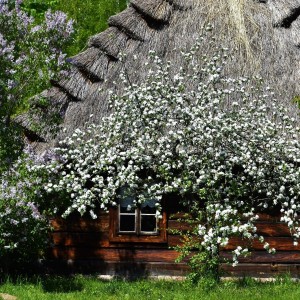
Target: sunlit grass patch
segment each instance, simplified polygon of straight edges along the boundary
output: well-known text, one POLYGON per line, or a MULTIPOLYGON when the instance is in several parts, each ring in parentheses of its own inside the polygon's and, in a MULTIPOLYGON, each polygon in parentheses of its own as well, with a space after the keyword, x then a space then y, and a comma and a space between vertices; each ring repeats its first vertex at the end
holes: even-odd
POLYGON ((289 279, 289 278, 277 280, 273 282, 259 282, 248 278, 236 281, 226 281, 216 285, 206 285, 203 281, 198 284, 192 284, 187 281, 155 281, 151 280, 131 281, 116 280, 110 281, 102 281, 95 277, 74 276, 70 277, 46 276, 48 277, 22 278, 15 279, 5 278, 0 287, 0 293, 5 293, 16 296, 19 299, 29 300, 41 299, 39 300, 54 299, 90 300, 97 299, 128 299, 132 300, 151 299, 182 300, 186 299, 193 300, 205 299, 209 300, 218 299, 226 300, 271 299, 300 299, 300 284, 289 279))

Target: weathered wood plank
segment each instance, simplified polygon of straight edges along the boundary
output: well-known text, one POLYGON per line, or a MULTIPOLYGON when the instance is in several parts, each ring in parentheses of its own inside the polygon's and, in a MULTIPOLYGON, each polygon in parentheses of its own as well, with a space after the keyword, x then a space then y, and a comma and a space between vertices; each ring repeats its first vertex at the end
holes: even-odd
POLYGON ((184 276, 188 274, 189 267, 186 263, 164 262, 130 262, 126 261, 122 262, 121 261, 115 262, 110 261, 106 262, 100 260, 88 259, 81 260, 80 258, 75 261, 71 260, 57 260, 48 260, 46 264, 48 270, 56 273, 70 274, 74 274, 75 272, 91 274, 92 273, 97 273, 98 275, 102 275, 123 276, 129 279, 131 278, 133 279, 151 276, 163 275, 168 276, 184 276))
POLYGON ((53 231, 55 232, 59 231, 68 232, 104 232, 109 230, 109 214, 107 213, 102 213, 98 218, 94 220, 88 217, 83 218, 75 216, 72 216, 66 219, 59 217, 56 218, 51 220, 51 226, 53 227, 53 231))
POLYGON ((136 248, 144 248, 142 249, 150 248, 157 248, 155 249, 161 248, 165 249, 169 247, 166 243, 154 242, 144 239, 141 241, 128 241, 124 242, 120 241, 111 241, 109 237, 109 232, 71 232, 73 233, 67 232, 53 232, 51 235, 51 240, 54 246, 75 247, 80 247, 84 246, 107 248, 129 248, 127 247, 136 248))
MULTIPOLYGON (((274 254, 270 254, 266 251, 254 251, 256 252, 252 252, 250 256, 244 257, 240 256, 239 261, 241 263, 269 263, 274 264, 274 263, 278 264, 287 263, 300 263, 300 252, 298 251, 285 251, 277 252, 274 254)), ((221 252, 221 255, 223 258, 231 260, 232 258, 232 253, 230 252, 221 252)))
POLYGON ((290 237, 291 235, 290 231, 288 227, 285 223, 256 223, 257 230, 257 234, 262 235, 266 237, 290 237))
POLYGON ((192 229, 191 225, 186 222, 183 222, 178 220, 170 219, 172 220, 168 220, 168 233, 171 234, 172 234, 172 230, 176 230, 185 231, 190 230, 192 229))
MULTIPOLYGON (((257 228, 257 234, 265 236, 278 237, 290 237, 290 231, 288 227, 285 223, 284 223, 262 222, 258 222, 255 224, 257 228)), ((181 222, 177 220, 169 220, 168 223, 168 234, 172 234, 174 230, 184 231, 191 230, 192 226, 189 224, 185 222, 181 222)))
POLYGON ((225 271, 224 276, 245 276, 262 277, 260 278, 267 277, 273 277, 280 274, 289 274, 294 277, 294 276, 298 277, 300 274, 300 264, 238 264, 235 268, 228 264, 224 264, 221 268, 225 271))
MULTIPOLYGON (((290 237, 265 237, 264 242, 265 242, 269 243, 270 247, 270 248, 274 248, 278 251, 299 251, 300 249, 300 245, 294 246, 293 243, 293 239, 290 237)), ((264 244, 258 241, 259 240, 255 240, 251 243, 250 244, 249 241, 236 237, 232 238, 231 237, 229 244, 223 249, 228 250, 234 250, 237 246, 241 245, 242 246, 248 247, 253 250, 264 250, 264 244)))
POLYGON ((111 261, 146 262, 174 262, 178 256, 177 252, 173 250, 163 249, 159 249, 159 251, 156 249, 151 250, 149 249, 132 249, 120 248, 116 249, 112 248, 103 248, 81 247, 54 247, 49 250, 50 252, 49 254, 50 258, 60 259, 64 259, 66 260, 70 259, 74 260, 81 259, 97 259, 103 261, 111 261))
POLYGON ((71 232, 73 233, 67 232, 53 232, 51 235, 52 243, 56 246, 63 246, 67 247, 72 246, 78 247, 82 246, 99 247, 110 247, 109 238, 108 232, 71 232))
MULTIPOLYGON (((274 248, 278 251, 299 251, 300 249, 300 245, 294 246, 292 237, 273 237, 269 236, 271 237, 265 237, 264 241, 270 244, 270 248, 274 248)), ((238 237, 234 237, 230 239, 229 243, 225 248, 224 246, 224 250, 231 250, 229 251, 236 249, 237 246, 240 246, 247 247, 252 250, 264 250, 264 243, 259 242, 256 238, 253 242, 238 237)), ((182 243, 183 238, 178 235, 169 235, 168 238, 168 243, 169 247, 174 247, 182 243)))

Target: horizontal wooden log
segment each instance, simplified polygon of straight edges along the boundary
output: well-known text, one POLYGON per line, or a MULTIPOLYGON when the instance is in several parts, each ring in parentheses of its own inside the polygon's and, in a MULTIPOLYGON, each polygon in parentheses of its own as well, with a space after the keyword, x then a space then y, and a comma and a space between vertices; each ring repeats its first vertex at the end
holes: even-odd
POLYGON ((90 259, 66 260, 57 259, 53 260, 48 260, 44 262, 44 265, 48 271, 56 273, 73 274, 76 272, 89 274, 94 273, 100 275, 123 276, 130 279, 130 278, 134 279, 151 276, 184 276, 188 274, 189 268, 186 263, 177 263, 173 262, 169 263, 163 262, 114 262, 110 261, 106 262, 99 260, 90 259))
MULTIPOLYGON (((294 246, 292 237, 265 237, 263 241, 269 243, 270 247, 270 248, 274 248, 278 251, 299 251, 300 249, 300 245, 294 246)), ((229 243, 225 248, 224 246, 224 250, 229 250, 231 251, 235 249, 239 246, 247 247, 252 250, 264 250, 264 243, 259 242, 256 238, 254 241, 251 241, 237 237, 234 237, 230 239, 229 243)), ((168 243, 169 247, 174 247, 181 244, 184 240, 184 238, 178 235, 169 235, 168 238, 168 243)))
POLYGON ((256 223, 257 231, 256 233, 260 235, 262 235, 266 237, 291 237, 291 235, 290 231, 288 227, 285 223, 256 223))
POLYGON ((169 220, 168 221, 168 233, 171 234, 172 234, 172 231, 187 231, 192 229, 192 226, 186 222, 172 219, 171 219, 169 220))
MULTIPOLYGON (((65 273, 72 273, 76 272, 87 273, 95 272, 101 275, 124 276, 128 278, 137 278, 143 276, 155 276, 159 275, 172 276, 186 276, 189 272, 189 268, 186 263, 162 262, 130 262, 126 261, 122 262, 117 262, 109 261, 105 262, 100 260, 83 260, 79 259, 75 261, 71 260, 55 259, 57 260, 49 260, 44 263, 48 270, 52 270, 56 273, 60 272, 65 273)), ((294 277, 299 277, 300 273, 300 264, 277 264, 265 263, 261 264, 255 263, 241 263, 234 267, 228 264, 221 264, 222 276, 238 276, 236 277, 250 276, 264 278, 273 277, 282 274, 289 274, 294 277)))
POLYGON ((293 239, 290 237, 265 237, 264 239, 264 243, 259 242, 257 239, 251 242, 242 239, 237 237, 235 237, 230 239, 229 244, 223 249, 228 250, 232 250, 236 249, 237 246, 241 246, 248 247, 253 250, 264 250, 264 244, 265 242, 269 243, 269 248, 274 248, 278 251, 299 251, 300 249, 300 245, 294 246, 293 243, 293 239))
MULTIPOLYGON (((114 248, 70 247, 59 247, 57 246, 50 249, 50 256, 55 258, 64 259, 71 259, 75 260, 80 259, 96 259, 102 261, 116 261, 139 262, 174 262, 178 255, 177 251, 166 249, 146 249, 114 248)), ((274 254, 270 254, 265 251, 257 251, 246 257, 240 257, 239 260, 242 263, 268 263, 272 264, 289 263, 293 264, 296 263, 300 263, 300 252, 294 251, 278 252, 274 254)), ((221 252, 221 256, 231 261, 232 257, 232 252, 221 252)))
POLYGON ((51 238, 52 242, 55 246, 63 246, 67 247, 72 246, 78 247, 82 246, 99 247, 110 247, 109 239, 109 235, 108 232, 70 232, 55 232, 51 234, 51 238))
MULTIPOLYGON (((290 231, 288 227, 285 223, 261 222, 258 222, 254 224, 257 228, 257 234, 262 235, 268 237, 268 236, 275 237, 290 237, 291 235, 290 231)), ((168 233, 173 235, 173 231, 180 231, 184 232, 192 229, 191 225, 185 222, 181 222, 177 220, 169 220, 168 223, 168 233)))
MULTIPOLYGON (((258 222, 270 222, 275 223, 280 222, 281 216, 281 214, 277 213, 269 213, 271 214, 265 213, 260 213, 256 214, 259 216, 258 222)), ((189 214, 185 212, 176 212, 178 213, 171 214, 169 217, 170 220, 187 219, 189 218, 189 214)))
POLYGON ((62 259, 68 260, 87 259, 95 259, 103 261, 117 261, 140 262, 174 262, 178 256, 177 252, 173 250, 163 249, 158 250, 156 249, 132 249, 116 248, 118 249, 110 248, 103 248, 81 247, 54 247, 49 250, 49 258, 62 259))
POLYGON ((300 273, 300 264, 262 264, 242 264, 242 263, 233 268, 231 265, 226 264, 222 265, 223 276, 234 276, 243 277, 241 276, 267 278, 276 276, 282 274, 288 274, 294 277, 299 277, 300 273))
MULTIPOLYGON (((242 263, 260 263, 258 264, 265 263, 275 264, 290 263, 299 263, 300 265, 300 252, 296 251, 281 251, 274 253, 276 254, 271 254, 266 251, 256 251, 254 252, 253 252, 249 255, 245 257, 239 257, 239 262, 242 263)), ((222 258, 230 260, 232 260, 232 253, 230 252, 226 252, 222 251, 221 254, 222 258)))
POLYGON ((259 213, 258 215, 259 217, 258 222, 273 222, 275 223, 280 222, 281 216, 282 215, 277 213, 271 214, 263 213, 259 213))
POLYGON ((75 216, 76 217, 70 217, 66 219, 59 217, 56 218, 51 220, 51 226, 53 227, 53 231, 55 232, 59 231, 70 232, 101 232, 108 231, 109 229, 109 214, 107 213, 102 213, 102 214, 98 216, 98 218, 94 220, 91 218, 87 217, 83 218, 75 216))
MULTIPOLYGON (((54 218, 51 222, 54 231, 87 232, 101 232, 107 230, 109 227, 109 217, 110 217, 108 213, 103 212, 98 214, 98 218, 94 220, 89 217, 82 218, 78 216, 72 216, 66 219, 60 217, 54 218)), ((267 236, 289 236, 289 231, 287 226, 283 223, 279 222, 280 218, 279 216, 273 216, 265 214, 261 214, 261 219, 256 223, 258 230, 258 234, 264 234, 267 236)), ((173 230, 188 230, 191 228, 189 224, 183 221, 178 220, 179 216, 181 218, 185 215, 181 214, 177 214, 175 219, 168 219, 168 229, 173 230)))
POLYGON ((54 246, 75 247, 80 247, 84 246, 104 248, 121 248, 119 247, 128 248, 128 247, 135 248, 155 248, 157 249, 162 248, 164 249, 169 247, 166 243, 152 242, 145 239, 139 241, 137 236, 136 238, 139 242, 131 242, 127 240, 124 242, 115 240, 111 241, 109 237, 109 232, 103 232, 99 233, 95 232, 75 232, 71 233, 67 232, 55 232, 51 234, 51 241, 54 246))

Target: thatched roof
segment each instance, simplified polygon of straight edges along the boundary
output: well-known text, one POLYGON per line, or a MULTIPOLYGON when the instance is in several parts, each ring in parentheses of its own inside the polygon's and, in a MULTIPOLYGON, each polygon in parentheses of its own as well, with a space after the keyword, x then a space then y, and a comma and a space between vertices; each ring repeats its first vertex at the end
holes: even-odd
MULTIPOLYGON (((286 105, 292 107, 291 101, 293 97, 300 94, 300 0, 166 0, 131 0, 129 7, 119 14, 110 18, 108 22, 109 28, 103 32, 91 37, 86 50, 71 58, 72 68, 70 77, 59 80, 51 89, 42 94, 47 97, 58 107, 64 115, 64 125, 66 132, 59 135, 60 138, 73 132, 75 128, 83 126, 93 113, 95 122, 100 122, 103 116, 109 113, 107 102, 109 89, 113 86, 112 82, 118 80, 121 64, 119 60, 120 50, 128 55, 127 65, 129 72, 133 73, 136 81, 141 80, 145 74, 142 65, 149 50, 154 50, 160 55, 177 66, 181 64, 181 55, 173 49, 185 49, 193 45, 200 32, 203 25, 209 21, 215 28, 216 44, 237 49, 235 60, 228 65, 229 73, 243 75, 259 74, 265 79, 266 83, 282 94, 281 101, 286 105), (137 55, 139 60, 132 60, 133 55, 137 55)), ((212 45, 204 44, 202 50, 207 52, 212 45)), ((116 87, 116 93, 120 92, 122 88, 121 84, 116 87)), ((23 119, 22 123, 26 128, 30 125, 23 119)), ((39 137, 46 140, 48 137, 39 137)))

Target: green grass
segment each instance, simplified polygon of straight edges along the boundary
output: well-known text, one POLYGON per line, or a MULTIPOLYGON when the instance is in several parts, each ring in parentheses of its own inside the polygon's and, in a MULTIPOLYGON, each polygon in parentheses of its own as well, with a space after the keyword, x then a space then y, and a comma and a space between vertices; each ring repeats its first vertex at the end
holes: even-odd
POLYGON ((91 300, 96 299, 108 299, 115 300, 119 299, 142 300, 147 299, 156 300, 160 299, 173 300, 199 300, 203 299, 208 300, 212 299, 231 300, 279 299, 300 299, 300 283, 295 283, 289 280, 278 281, 271 283, 259 283, 249 279, 237 282, 224 282, 218 285, 212 284, 208 281, 197 285, 193 285, 188 282, 170 281, 152 281, 146 280, 129 282, 125 281, 115 281, 105 282, 93 277, 84 277, 80 276, 70 277, 49 277, 44 278, 40 277, 29 279, 20 278, 16 280, 5 279, 0 286, 0 293, 7 293, 16 296, 20 300, 32 300, 37 299, 41 300, 52 299, 64 300, 65 299, 91 300))

